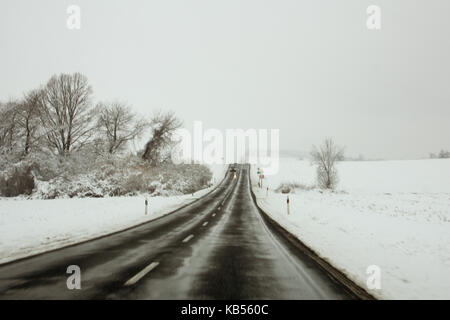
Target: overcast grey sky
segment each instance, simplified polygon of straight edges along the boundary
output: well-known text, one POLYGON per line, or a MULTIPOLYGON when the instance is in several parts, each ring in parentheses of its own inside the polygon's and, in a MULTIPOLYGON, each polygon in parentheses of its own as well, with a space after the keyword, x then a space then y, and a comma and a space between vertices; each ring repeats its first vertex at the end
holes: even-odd
POLYGON ((326 0, 125 0, 70 0, 0 0, 0 100, 21 96, 23 92, 46 82, 53 73, 82 71, 93 85, 95 100, 125 99, 140 113, 149 114, 156 108, 173 109, 190 129, 194 120, 201 120, 206 128, 280 128, 280 148, 292 150, 308 150, 327 136, 333 136, 338 143, 347 146, 347 154, 378 158, 417 158, 442 148, 450 148, 450 0, 382 0, 326 0), (366 28, 366 10, 369 4, 379 5, 382 11, 382 30, 372 32, 366 28), (66 28, 67 8, 71 3, 81 6, 81 31, 71 31, 66 28))

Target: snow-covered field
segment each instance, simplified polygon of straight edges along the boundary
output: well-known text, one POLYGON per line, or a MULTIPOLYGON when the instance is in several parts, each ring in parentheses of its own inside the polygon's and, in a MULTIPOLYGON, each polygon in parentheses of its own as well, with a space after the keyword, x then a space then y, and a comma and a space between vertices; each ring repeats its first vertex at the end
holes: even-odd
MULTIPOLYGON (((91 198, 73 199, 39 200, 11 199, 0 198, 0 264, 28 256, 44 252, 91 239, 125 229, 160 217, 206 194, 214 187, 196 192, 194 196, 190 195, 163 197, 162 196, 149 198, 149 213, 145 216, 145 195, 132 197, 91 198)), ((212 166, 214 185, 218 184, 223 178, 225 171, 223 166, 212 166)))
POLYGON ((287 215, 286 195, 273 192, 281 182, 296 182, 313 186, 315 178, 315 167, 310 165, 309 161, 302 161, 292 158, 280 159, 280 171, 276 176, 266 177, 263 190, 257 188, 256 169, 252 168, 252 181, 259 205, 270 215, 320 255, 365 288, 368 275, 366 271, 368 266, 377 265, 381 270, 381 290, 369 290, 374 296, 384 299, 450 299, 450 160, 367 161, 363 162, 343 162, 338 165, 340 183, 337 192, 322 192, 316 188, 308 191, 296 189, 294 194, 290 194, 290 216, 287 215), (267 197, 266 185, 271 187, 267 197))

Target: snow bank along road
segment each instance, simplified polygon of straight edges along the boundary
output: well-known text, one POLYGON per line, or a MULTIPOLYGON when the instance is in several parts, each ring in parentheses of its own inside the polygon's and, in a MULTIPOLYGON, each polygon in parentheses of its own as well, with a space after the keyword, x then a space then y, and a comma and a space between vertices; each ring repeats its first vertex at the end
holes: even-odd
POLYGON ((262 216, 251 196, 248 166, 240 166, 237 177, 228 173, 223 182, 211 193, 197 201, 169 215, 129 230, 91 241, 0 266, 0 299, 349 299, 354 298, 341 285, 335 282, 311 260, 293 245, 262 216), (79 266, 81 273, 81 290, 71 290, 67 289, 67 268, 73 265, 79 266))

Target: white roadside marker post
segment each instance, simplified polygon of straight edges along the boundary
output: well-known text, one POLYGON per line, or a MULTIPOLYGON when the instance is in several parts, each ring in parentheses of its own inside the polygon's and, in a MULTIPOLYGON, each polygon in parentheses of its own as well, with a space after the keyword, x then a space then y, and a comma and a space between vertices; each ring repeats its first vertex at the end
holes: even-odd
POLYGON ((265 178, 264 173, 265 172, 261 169, 259 169, 259 184, 261 185, 259 185, 262 190, 263 188, 263 179, 265 178))
POLYGON ((261 172, 260 168, 257 169, 258 181, 258 187, 261 188, 262 188, 261 179, 261 172))
POLYGON ((290 203, 289 194, 287 197, 287 214, 290 215, 290 203))

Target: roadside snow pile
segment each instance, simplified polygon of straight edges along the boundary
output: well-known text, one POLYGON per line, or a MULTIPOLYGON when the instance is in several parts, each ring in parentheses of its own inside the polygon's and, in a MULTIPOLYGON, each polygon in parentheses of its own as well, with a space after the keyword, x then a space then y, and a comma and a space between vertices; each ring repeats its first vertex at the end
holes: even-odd
MULTIPOLYGON (((210 187, 197 192, 193 195, 179 195, 167 197, 162 196, 148 197, 149 203, 149 214, 145 216, 145 194, 129 197, 56 199, 52 200, 34 200, 13 198, 9 199, 0 198, 0 264, 84 241, 125 229, 160 217, 180 207, 193 201, 211 191, 215 187, 210 187)), ((225 166, 213 168, 213 179, 216 185, 222 181, 225 171, 225 166)))
POLYGON ((252 182, 259 206, 292 233, 361 286, 367 289, 366 284, 369 275, 365 273, 370 265, 378 265, 381 270, 381 290, 367 290, 376 297, 384 299, 450 299, 450 281, 447 281, 450 269, 450 180, 443 177, 450 177, 450 160, 380 161, 368 162, 344 162, 339 164, 340 191, 333 192, 316 189, 300 188, 295 189, 295 193, 290 192, 290 216, 287 215, 286 194, 270 191, 267 196, 266 185, 273 191, 286 181, 297 181, 301 185, 310 185, 314 184, 315 168, 307 162, 294 159, 281 159, 279 175, 265 178, 263 190, 258 188, 255 168, 252 168, 252 182))

